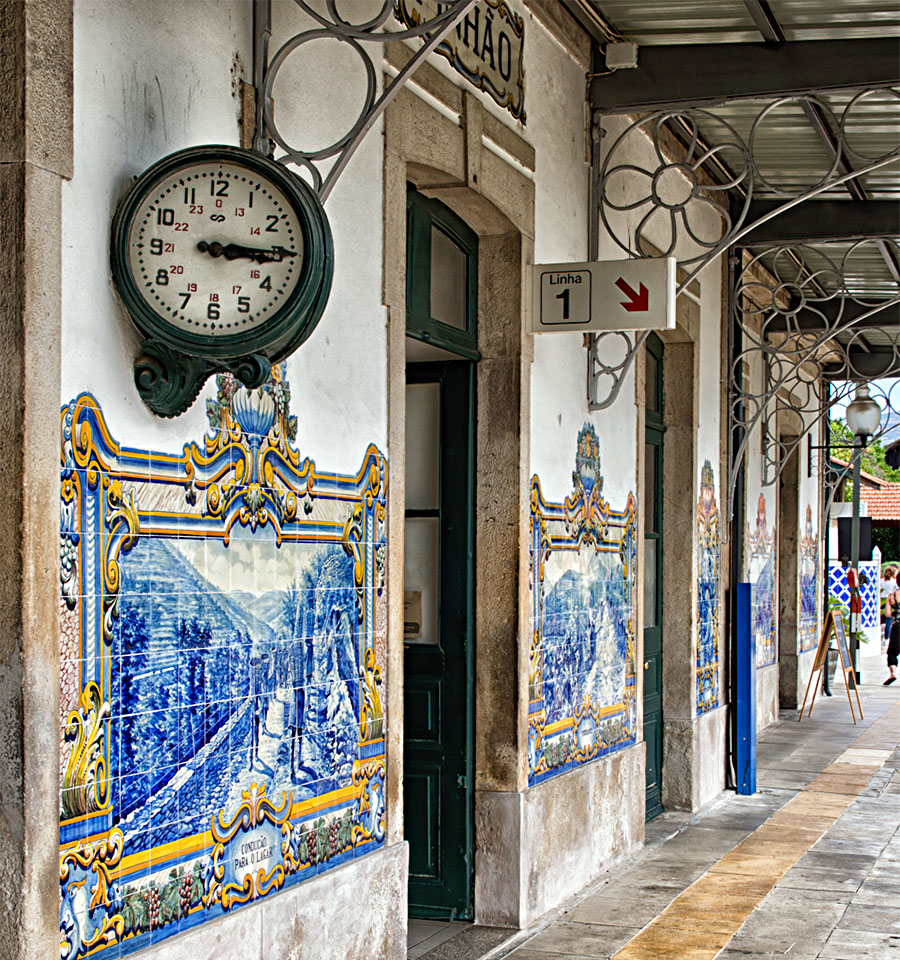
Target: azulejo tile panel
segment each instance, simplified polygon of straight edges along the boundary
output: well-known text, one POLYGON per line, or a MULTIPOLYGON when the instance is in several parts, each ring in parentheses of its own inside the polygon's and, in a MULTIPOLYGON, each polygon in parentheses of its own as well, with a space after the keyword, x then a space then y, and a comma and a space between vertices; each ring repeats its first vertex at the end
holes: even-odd
POLYGON ((819 596, 818 565, 818 536, 813 524, 811 506, 807 504, 804 529, 800 540, 799 563, 799 581, 800 603, 799 628, 799 645, 801 652, 815 649, 818 643, 818 600, 819 596))
MULTIPOLYGON (((876 561, 861 561, 859 565, 861 577, 866 577, 866 583, 861 583, 860 592, 861 609, 860 614, 860 626, 864 629, 876 628, 880 622, 880 564, 876 561)), ((847 568, 838 563, 831 563, 829 567, 829 591, 832 602, 843 609, 845 619, 849 618, 850 598, 850 589, 847 577, 847 568)))
POLYGON ((172 455, 121 446, 110 434, 98 403, 85 393, 63 408, 61 485, 60 958, 125 955, 278 891, 381 846, 385 834, 383 694, 385 594, 385 458, 371 445, 355 475, 322 473, 295 446, 297 427, 283 365, 278 365, 262 389, 248 391, 229 376, 218 377, 218 397, 208 402, 209 433, 172 455))
POLYGON ((719 612, 720 560, 719 520, 715 494, 714 472, 710 461, 706 460, 701 471, 700 492, 697 511, 698 536, 697 543, 697 621, 698 627, 696 673, 697 714, 704 714, 719 705, 719 612))
POLYGON ((630 493, 623 509, 615 511, 603 498, 598 439, 593 425, 586 424, 579 433, 572 492, 562 503, 545 500, 537 475, 531 481, 530 547, 533 637, 529 665, 529 782, 530 786, 636 742, 635 611, 636 558, 636 502, 630 493))
POLYGON ((746 539, 746 579, 751 585, 751 628, 755 634, 757 668, 776 663, 776 557, 775 552, 776 536, 774 524, 770 531, 767 524, 765 495, 760 492, 755 527, 747 530, 746 539))

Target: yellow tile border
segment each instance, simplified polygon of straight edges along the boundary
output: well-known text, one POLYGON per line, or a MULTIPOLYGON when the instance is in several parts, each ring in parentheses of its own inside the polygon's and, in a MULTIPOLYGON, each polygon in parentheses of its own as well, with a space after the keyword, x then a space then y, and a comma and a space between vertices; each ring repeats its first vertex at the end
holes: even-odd
POLYGON ((777 883, 846 811, 893 751, 857 746, 862 741, 881 740, 882 729, 900 730, 895 714, 900 714, 900 702, 894 704, 808 785, 683 892, 662 913, 612 956, 612 960, 713 960, 777 883), (734 886, 741 894, 722 903, 722 886, 734 886), (715 923, 710 922, 710 902, 722 904, 716 909, 715 923))

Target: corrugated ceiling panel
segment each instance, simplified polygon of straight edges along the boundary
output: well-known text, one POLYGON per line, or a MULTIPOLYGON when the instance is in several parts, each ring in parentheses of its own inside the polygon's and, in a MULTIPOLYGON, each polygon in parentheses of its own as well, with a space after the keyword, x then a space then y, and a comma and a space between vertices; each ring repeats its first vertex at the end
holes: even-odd
MULTIPOLYGON (((824 289, 829 294, 836 294, 841 290, 839 278, 843 274, 846 289, 851 295, 867 302, 896 297, 900 291, 897 281, 893 278, 879 249, 874 243, 854 244, 846 241, 802 247, 797 249, 809 274, 815 274, 815 283, 808 284, 807 289, 811 292, 817 288, 824 289)), ((769 270, 783 281, 795 280, 800 274, 799 268, 782 253, 777 261, 773 253, 763 254, 762 260, 769 270)), ((889 243, 895 257, 900 257, 900 250, 896 243, 889 243)), ((754 254, 761 252, 754 249, 754 254)))
MULTIPOLYGON (((677 0, 599 0, 592 5, 627 38, 643 44, 666 44, 722 42, 760 42, 762 38, 742 0, 696 0, 689 2, 677 0)), ((846 39, 900 35, 900 5, 894 0, 770 0, 770 6, 789 40, 846 39)))
POLYGON ((699 43, 722 42, 758 42, 760 37, 742 0, 727 0, 683 2, 679 0, 649 0, 643 3, 632 0, 603 0, 593 5, 604 19, 613 25, 630 40, 643 44, 699 43))
MULTIPOLYGON (((758 101, 736 101, 713 109, 714 113, 732 126, 748 146, 753 132, 753 156, 759 170, 766 182, 757 182, 754 193, 757 198, 777 197, 783 193, 791 196, 817 185, 831 170, 831 162, 826 151, 799 105, 795 102, 787 103, 769 112, 754 131, 753 125, 766 103, 758 101)), ((717 145, 727 138, 727 133, 721 125, 711 121, 701 121, 701 127, 708 142, 717 145)), ((843 187, 835 187, 824 195, 840 198, 847 194, 843 187)))
POLYGON ((900 34, 900 5, 894 0, 770 0, 770 6, 789 40, 851 39, 856 38, 894 36, 900 34))

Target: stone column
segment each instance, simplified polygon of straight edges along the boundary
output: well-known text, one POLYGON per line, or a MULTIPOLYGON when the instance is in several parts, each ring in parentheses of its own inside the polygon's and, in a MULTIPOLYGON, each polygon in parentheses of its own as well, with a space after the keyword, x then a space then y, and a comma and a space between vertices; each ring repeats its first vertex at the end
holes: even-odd
MULTIPOLYGON (((800 540, 798 451, 794 448, 782 469, 779 484, 778 519, 778 588, 779 600, 778 623, 779 696, 781 708, 795 709, 799 702, 799 673, 798 668, 799 646, 798 626, 799 618, 799 558, 800 540)), ((782 436, 781 441, 789 446, 797 437, 782 436)))
POLYGON ((4 479, 0 526, 0 761, 0 886, 4 907, 0 914, 0 940, 4 957, 35 960, 58 956, 59 664, 58 644, 60 328, 61 298, 61 183, 72 176, 72 8, 70 0, 0 0, 0 131, 0 323, 3 332, 0 358, 0 470, 4 479))

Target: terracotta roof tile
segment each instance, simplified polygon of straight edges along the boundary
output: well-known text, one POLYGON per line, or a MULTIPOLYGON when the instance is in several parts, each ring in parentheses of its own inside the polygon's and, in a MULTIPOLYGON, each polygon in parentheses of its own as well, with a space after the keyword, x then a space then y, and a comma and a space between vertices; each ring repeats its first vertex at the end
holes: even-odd
POLYGON ((861 488, 860 497, 868 506, 868 514, 874 521, 885 520, 900 521, 900 483, 884 483, 880 488, 861 488))

